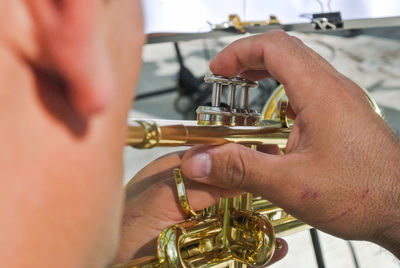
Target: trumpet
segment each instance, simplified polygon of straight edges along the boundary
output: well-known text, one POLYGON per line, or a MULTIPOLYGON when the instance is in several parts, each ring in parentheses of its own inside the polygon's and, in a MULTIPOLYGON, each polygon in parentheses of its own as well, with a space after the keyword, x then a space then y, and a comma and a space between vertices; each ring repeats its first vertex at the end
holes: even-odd
MULTIPOLYGON (((218 204, 197 212, 191 208, 185 190, 184 179, 179 168, 173 171, 177 189, 177 198, 187 218, 184 222, 168 227, 162 231, 158 238, 157 255, 133 260, 127 263, 113 266, 115 268, 142 267, 243 267, 250 266, 259 267, 264 266, 270 261, 276 248, 281 247, 276 238, 311 228, 267 200, 248 193, 232 198, 221 198, 218 204)), ((258 145, 270 144, 279 146, 283 153, 294 122, 286 116, 289 105, 283 86, 279 86, 272 94, 261 112, 249 108, 249 91, 258 86, 257 82, 250 81, 239 77, 230 78, 209 74, 204 77, 205 82, 212 84, 211 105, 197 107, 197 121, 157 120, 143 120, 129 119, 127 144, 136 148, 145 149, 157 146, 189 146, 198 144, 219 145, 232 142, 244 145, 256 149, 258 145), (221 103, 222 90, 228 90, 227 104, 221 103)), ((378 105, 365 93, 376 113, 380 113, 378 105)))

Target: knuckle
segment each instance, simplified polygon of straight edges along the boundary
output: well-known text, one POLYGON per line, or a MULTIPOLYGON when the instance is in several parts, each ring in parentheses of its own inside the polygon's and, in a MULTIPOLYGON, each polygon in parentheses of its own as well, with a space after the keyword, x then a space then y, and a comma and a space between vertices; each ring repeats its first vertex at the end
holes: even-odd
POLYGON ((239 189, 243 186, 246 176, 246 169, 245 164, 246 158, 246 154, 240 146, 236 145, 228 145, 232 147, 229 151, 230 152, 227 156, 227 159, 225 167, 225 172, 226 176, 225 181, 227 185, 226 186, 230 188, 239 189))
POLYGON ((300 45, 304 45, 303 41, 297 37, 295 36, 290 36, 290 37, 295 43, 300 45))
POLYGON ((269 38, 281 40, 282 39, 289 39, 290 37, 285 31, 278 29, 280 30, 272 30, 266 33, 266 37, 267 35, 269 38))
POLYGON ((289 35, 285 32, 281 30, 274 30, 264 34, 260 40, 263 45, 265 49, 270 50, 278 51, 282 48, 282 44, 287 44, 291 42, 292 42, 289 35))

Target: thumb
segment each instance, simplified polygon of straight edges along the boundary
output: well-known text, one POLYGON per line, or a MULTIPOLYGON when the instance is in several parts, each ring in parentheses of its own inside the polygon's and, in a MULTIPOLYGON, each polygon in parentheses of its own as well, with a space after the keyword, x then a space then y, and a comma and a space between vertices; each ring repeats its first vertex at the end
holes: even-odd
POLYGON ((287 155, 273 155, 262 153, 240 145, 230 143, 221 146, 213 147, 200 146, 192 148, 183 157, 183 161, 181 166, 184 174, 189 178, 203 183, 210 184, 225 188, 250 192, 259 196, 267 196, 272 201, 275 196, 279 196, 279 192, 286 188, 288 181, 294 179, 296 174, 293 174, 299 160, 297 156, 293 154, 287 155))

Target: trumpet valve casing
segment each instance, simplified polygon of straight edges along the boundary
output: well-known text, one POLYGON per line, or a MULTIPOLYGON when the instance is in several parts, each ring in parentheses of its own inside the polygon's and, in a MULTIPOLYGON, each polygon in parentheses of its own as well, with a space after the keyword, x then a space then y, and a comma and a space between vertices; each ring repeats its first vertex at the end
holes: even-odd
POLYGON ((199 106, 197 110, 197 121, 199 125, 216 125, 239 126, 254 126, 258 124, 261 114, 254 110, 249 108, 249 89, 258 87, 258 83, 238 77, 230 78, 209 74, 204 77, 205 83, 212 83, 212 88, 211 101, 209 106, 199 106), (222 102, 222 93, 224 90, 228 91, 226 95, 228 96, 226 103, 222 102), (237 96, 240 92, 240 103, 236 104, 237 96))
MULTIPOLYGON (((174 171, 179 201, 183 211, 188 217, 186 221, 169 227, 163 230, 158 239, 158 246, 157 257, 137 262, 132 267, 246 267, 246 265, 257 267, 266 265, 274 253, 276 242, 275 236, 288 235, 293 230, 298 231, 308 227, 268 201, 259 198, 255 198, 249 193, 233 198, 221 198, 218 203, 200 212, 195 212, 190 206, 187 198, 182 176, 179 169, 174 171)), ((274 117, 266 118, 257 111, 249 108, 249 94, 252 88, 258 87, 258 83, 238 77, 229 78, 210 74, 205 76, 204 81, 212 84, 211 103, 197 108, 197 121, 165 121, 139 120, 131 121, 128 134, 128 143, 132 146, 139 148, 150 148, 154 146, 176 146, 200 144, 217 145, 232 142, 242 144, 255 149, 258 144, 277 144, 281 149, 285 147, 290 131, 288 124, 282 125, 282 121, 287 121, 285 113, 272 109, 274 117), (222 98, 227 95, 226 103, 222 98)), ((273 104, 275 108, 279 107, 277 99, 273 104)))

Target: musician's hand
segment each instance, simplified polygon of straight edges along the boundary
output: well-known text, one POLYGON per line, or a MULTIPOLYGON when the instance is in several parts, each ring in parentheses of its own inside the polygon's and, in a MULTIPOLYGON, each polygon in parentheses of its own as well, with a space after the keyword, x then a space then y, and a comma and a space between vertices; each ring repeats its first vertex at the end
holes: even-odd
MULTIPOLYGON (((181 163, 181 157, 183 152, 170 154, 162 158, 155 160, 143 169, 130 181, 126 187, 126 199, 122 225, 120 244, 117 256, 114 263, 118 263, 125 262, 131 259, 145 256, 156 255, 156 239, 162 230, 171 225, 184 221, 186 219, 178 202, 177 197, 175 182, 172 175, 173 168, 179 167, 181 163)), ((216 203, 220 197, 237 195, 241 192, 221 188, 189 180, 185 180, 185 184, 189 201, 193 209, 197 211, 216 203)), ((282 249, 276 251, 272 261, 275 262, 287 254, 287 245, 285 241, 281 240, 283 246, 282 249)))
POLYGON ((257 80, 271 76, 285 85, 287 95, 296 117, 294 126, 287 145, 286 155, 271 155, 254 151, 242 146, 230 144, 212 148, 202 147, 193 148, 186 153, 183 159, 183 173, 196 181, 255 193, 268 199, 304 221, 324 231, 348 239, 360 239, 373 241, 383 246, 400 256, 400 149, 399 141, 384 121, 373 110, 362 90, 353 82, 339 73, 327 62, 297 39, 281 31, 273 31, 268 33, 238 40, 220 52, 210 64, 210 68, 213 73, 226 76, 240 75, 251 80, 257 80))

